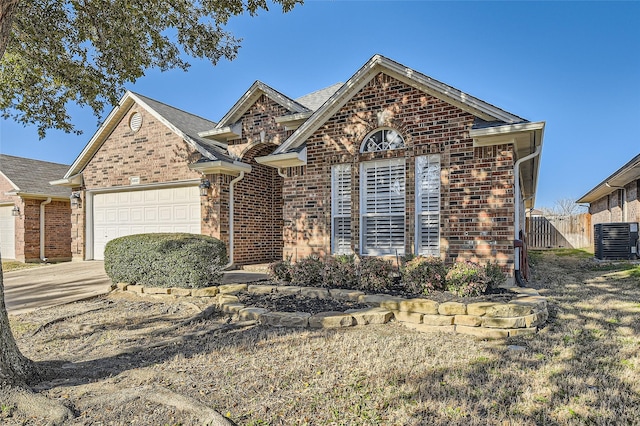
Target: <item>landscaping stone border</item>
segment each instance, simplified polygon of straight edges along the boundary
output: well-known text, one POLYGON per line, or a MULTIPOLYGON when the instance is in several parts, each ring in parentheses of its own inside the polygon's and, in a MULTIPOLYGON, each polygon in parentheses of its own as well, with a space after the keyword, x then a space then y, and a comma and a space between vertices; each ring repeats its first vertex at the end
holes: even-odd
POLYGON ((168 295, 175 297, 208 297, 214 299, 221 311, 236 316, 240 320, 254 320, 261 324, 278 327, 319 328, 334 328, 372 324, 384 324, 394 319, 407 327, 422 332, 441 332, 465 334, 484 339, 497 339, 533 333, 548 319, 547 300, 534 289, 517 287, 508 289, 517 294, 509 303, 487 302, 462 303, 458 302, 446 302, 440 303, 424 298, 414 298, 410 299, 382 294, 366 294, 361 291, 345 289, 331 289, 308 287, 253 284, 232 284, 196 289, 143 287, 119 282, 113 289, 139 294, 168 295), (344 312, 325 312, 314 314, 299 312, 273 312, 266 309, 247 306, 239 302, 237 294, 245 291, 251 294, 261 294, 280 293, 285 295, 298 294, 311 298, 334 299, 344 301, 353 301, 370 305, 372 308, 348 310, 344 312))

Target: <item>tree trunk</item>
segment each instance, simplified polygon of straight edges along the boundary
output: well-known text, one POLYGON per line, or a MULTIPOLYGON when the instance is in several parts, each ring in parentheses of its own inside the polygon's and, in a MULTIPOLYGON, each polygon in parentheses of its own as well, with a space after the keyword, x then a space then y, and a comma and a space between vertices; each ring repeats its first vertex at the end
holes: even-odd
POLYGON ((23 355, 18 348, 13 335, 11 331, 4 298, 4 292, 3 275, 0 257, 0 358, 0 388, 7 386, 24 383, 34 377, 36 373, 36 368, 34 363, 23 355))
POLYGON ((0 58, 2 58, 4 54, 7 45, 11 36, 11 30, 13 19, 13 15, 17 7, 19 0, 0 0, 0 58))

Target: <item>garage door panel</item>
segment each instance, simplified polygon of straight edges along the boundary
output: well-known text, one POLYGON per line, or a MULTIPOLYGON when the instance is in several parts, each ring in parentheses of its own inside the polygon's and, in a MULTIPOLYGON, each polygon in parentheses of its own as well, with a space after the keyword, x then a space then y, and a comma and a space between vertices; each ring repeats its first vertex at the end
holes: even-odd
POLYGON ((13 206, 2 206, 0 209, 0 252, 3 259, 15 259, 15 218, 12 214, 13 206))
POLYGON ((178 232, 187 232, 199 234, 201 229, 200 197, 198 187, 169 188, 98 194, 94 195, 94 259, 103 259, 104 247, 108 241, 117 237, 141 233, 178 232))

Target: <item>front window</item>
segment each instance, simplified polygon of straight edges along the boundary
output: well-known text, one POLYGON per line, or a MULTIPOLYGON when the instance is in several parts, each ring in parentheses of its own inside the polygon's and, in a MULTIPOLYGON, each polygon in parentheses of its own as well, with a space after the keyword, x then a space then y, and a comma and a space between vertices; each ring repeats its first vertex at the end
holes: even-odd
POLYGON ((361 200, 361 246, 363 255, 381 255, 404 254, 405 238, 405 159, 391 159, 370 161, 361 164, 361 178, 360 182, 361 200))
POLYGON ((368 135, 364 141, 361 148, 361 152, 373 152, 391 150, 404 148, 404 140, 400 134, 396 130, 390 129, 379 129, 368 135))

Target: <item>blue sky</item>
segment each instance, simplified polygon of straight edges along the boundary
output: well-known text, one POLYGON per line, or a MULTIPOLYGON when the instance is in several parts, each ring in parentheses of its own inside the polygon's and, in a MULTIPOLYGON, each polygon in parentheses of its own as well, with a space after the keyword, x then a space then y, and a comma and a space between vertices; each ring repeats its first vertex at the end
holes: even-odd
MULTIPOLYGON (((546 126, 536 206, 553 206, 556 200, 567 198, 577 199, 640 152, 640 2, 442 2, 420 1, 308 1, 285 15, 276 6, 254 18, 246 16, 234 18, 227 28, 244 40, 238 58, 232 62, 222 61, 215 67, 205 61, 195 61, 187 73, 178 70, 162 73, 152 70, 128 89, 215 121, 219 120, 256 79, 294 98, 340 81, 344 82, 372 56, 378 53, 508 111, 532 121, 546 121, 546 126)), ((74 124, 85 133, 80 136, 51 131, 40 141, 35 128, 26 128, 7 121, 0 121, 0 153, 71 164, 99 126, 98 121, 89 111, 71 108, 74 124)))

